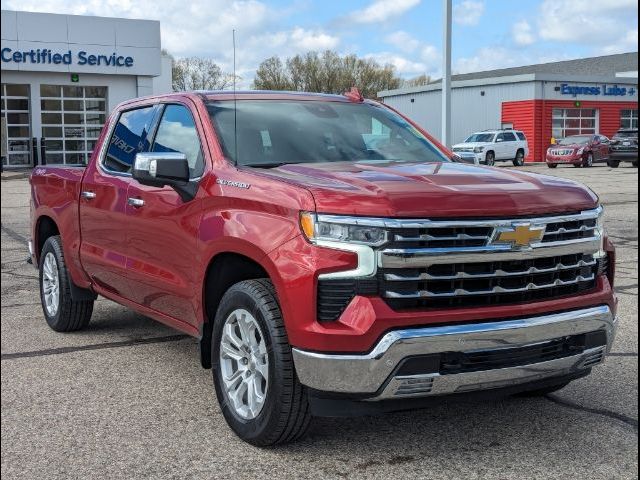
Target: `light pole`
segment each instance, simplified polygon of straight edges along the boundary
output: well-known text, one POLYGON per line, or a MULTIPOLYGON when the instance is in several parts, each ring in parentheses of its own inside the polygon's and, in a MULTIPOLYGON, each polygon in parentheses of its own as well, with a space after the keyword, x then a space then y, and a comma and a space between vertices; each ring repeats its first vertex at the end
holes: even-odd
POLYGON ((443 0, 444 14, 443 62, 442 93, 442 118, 441 141, 448 148, 451 144, 451 65, 452 57, 451 53, 452 47, 452 0, 443 0))

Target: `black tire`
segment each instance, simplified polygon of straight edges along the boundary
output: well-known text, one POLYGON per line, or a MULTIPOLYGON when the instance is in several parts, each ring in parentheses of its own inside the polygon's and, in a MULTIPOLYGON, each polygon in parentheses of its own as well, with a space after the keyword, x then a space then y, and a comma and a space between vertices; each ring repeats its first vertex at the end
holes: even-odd
POLYGON ((558 164, 555 164, 549 163, 547 164, 548 168, 553 169, 557 168, 558 166, 558 164))
POLYGON ((593 167, 594 162, 594 158, 593 153, 589 153, 583 162, 583 167, 585 168, 589 168, 593 167))
POLYGON ((517 167, 519 167, 524 166, 525 162, 524 155, 524 151, 520 149, 520 150, 517 151, 516 156, 513 161, 513 165, 517 167))
POLYGON ((618 160, 609 160, 608 162, 608 166, 611 168, 619 168, 620 164, 620 161, 618 160))
POLYGON ((73 300, 71 293, 71 280, 65 263, 60 236, 52 236, 47 239, 44 245, 40 256, 39 269, 40 296, 44 315, 49 327, 58 332, 70 332, 83 329, 89 324, 93 310, 94 300, 73 300), (54 313, 47 308, 45 298, 45 277, 44 266, 46 258, 54 258, 57 267, 58 293, 58 306, 54 313))
POLYGON ((583 166, 583 164, 581 163, 575 163, 572 165, 576 168, 582 168, 583 166))
POLYGON ((565 382, 563 383, 549 386, 538 389, 533 389, 518 393, 516 396, 521 397, 535 397, 544 396, 562 389, 566 387, 570 382, 565 382))
POLYGON ((488 151, 485 158, 485 164, 488 166, 494 166, 495 164, 495 153, 492 151, 488 151))
POLYGON ((273 284, 267 279, 246 280, 235 284, 224 294, 216 314, 213 327, 211 355, 213 377, 217 398, 224 416, 231 429, 243 440, 256 446, 263 447, 291 442, 306 434, 311 418, 306 389, 298 380, 295 370, 291 350, 273 284), (267 347, 269 380, 262 408, 254 419, 244 419, 238 414, 225 390, 220 361, 220 348, 224 324, 229 316, 237 309, 243 309, 251 313, 264 333, 264 339, 267 347))
POLYGON ((634 161, 633 163, 632 161, 632 166, 636 168, 638 168, 638 163, 639 163, 638 161, 634 161))

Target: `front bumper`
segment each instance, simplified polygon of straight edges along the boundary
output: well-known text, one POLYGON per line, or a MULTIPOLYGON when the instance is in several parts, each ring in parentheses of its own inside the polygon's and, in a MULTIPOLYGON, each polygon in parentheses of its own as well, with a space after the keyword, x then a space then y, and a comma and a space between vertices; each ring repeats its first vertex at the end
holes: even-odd
POLYGON ((547 163, 556 164, 578 164, 583 162, 583 156, 559 156, 547 155, 546 160, 547 163))
POLYGON ((639 157, 638 150, 633 151, 627 150, 621 150, 617 151, 613 149, 610 153, 610 159, 626 161, 637 161, 639 157))
POLYGON ((396 330, 385 334, 369 354, 329 354, 293 349, 294 362, 301 383, 312 389, 369 400, 381 400, 442 395, 506 387, 551 378, 576 374, 604 361, 605 354, 609 351, 615 337, 616 321, 608 305, 522 319, 482 323, 396 330), (591 332, 602 332, 606 337, 606 345, 585 349, 579 353, 537 363, 523 363, 505 368, 496 368, 462 373, 446 374, 436 372, 397 375, 404 361, 413 357, 450 352, 476 353, 485 352, 490 355, 502 349, 526 348, 550 341, 591 332))

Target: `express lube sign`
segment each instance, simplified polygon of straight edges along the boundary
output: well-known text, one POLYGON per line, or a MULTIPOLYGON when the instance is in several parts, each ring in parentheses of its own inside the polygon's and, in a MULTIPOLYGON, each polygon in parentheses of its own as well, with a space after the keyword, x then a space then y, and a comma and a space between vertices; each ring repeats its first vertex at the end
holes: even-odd
POLYGON ((134 58, 130 56, 119 55, 116 51, 109 55, 101 54, 93 54, 83 50, 74 53, 70 50, 63 52, 55 52, 47 48, 22 51, 15 50, 8 48, 2 48, 0 53, 2 63, 28 64, 41 64, 91 66, 112 67, 132 67, 134 64, 134 58))
POLYGON ((563 95, 570 95, 575 98, 579 95, 594 96, 598 96, 600 95, 610 97, 632 96, 636 95, 637 91, 635 87, 621 87, 617 85, 609 85, 605 84, 599 85, 591 85, 587 86, 573 85, 566 83, 560 84, 560 93, 563 95))

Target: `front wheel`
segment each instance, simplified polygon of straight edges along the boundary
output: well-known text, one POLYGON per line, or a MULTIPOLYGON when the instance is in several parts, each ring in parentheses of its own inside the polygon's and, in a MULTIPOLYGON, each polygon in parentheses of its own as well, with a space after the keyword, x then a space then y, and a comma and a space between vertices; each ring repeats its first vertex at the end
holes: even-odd
POLYGON ((68 332, 80 330, 87 326, 91 317, 94 304, 94 300, 73 300, 71 292, 71 280, 65 262, 60 236, 54 236, 47 239, 44 245, 40 256, 39 271, 40 294, 43 311, 47 324, 54 330, 60 332, 68 332))
POLYGON ((553 169, 557 168, 558 166, 558 164, 555 164, 549 163, 547 164, 548 168, 553 169))
POLYGON ((212 340, 212 372, 217 398, 224 416, 231 429, 244 441, 257 446, 270 446, 293 441, 304 435, 310 422, 311 416, 305 387, 298 380, 280 309, 272 282, 266 279, 241 281, 231 287, 223 296, 214 321, 212 340))
POLYGON ((488 166, 494 166, 495 164, 495 156, 494 152, 488 152, 486 155, 485 160, 485 164, 488 166))
POLYGON ((524 157, 524 151, 520 150, 516 153, 516 156, 513 161, 514 166, 519 167, 523 166, 525 162, 524 157))
POLYGON ((611 168, 619 168, 620 164, 620 161, 618 160, 609 160, 608 162, 608 166, 611 168))

